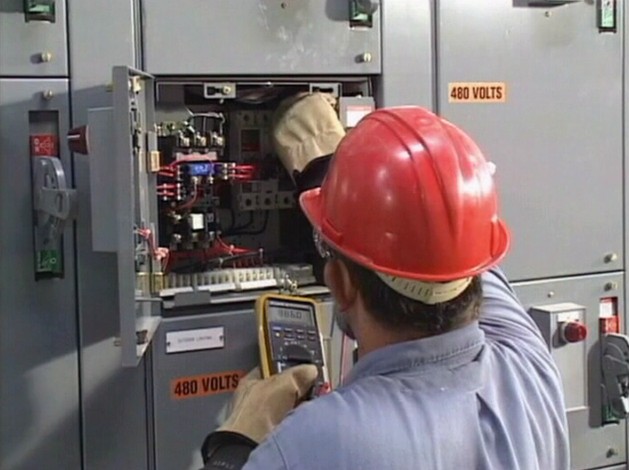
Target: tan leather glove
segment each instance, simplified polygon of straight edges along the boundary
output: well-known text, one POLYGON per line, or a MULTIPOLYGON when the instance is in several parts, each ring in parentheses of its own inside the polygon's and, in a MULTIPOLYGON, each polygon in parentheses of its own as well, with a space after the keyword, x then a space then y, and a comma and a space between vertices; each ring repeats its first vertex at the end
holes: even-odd
POLYGON ((273 143, 276 151, 282 163, 291 176, 295 179, 296 174, 300 174, 309 163, 318 158, 334 153, 340 141, 346 134, 334 108, 336 101, 330 94, 317 93, 302 93, 285 99, 278 108, 274 116, 273 137, 273 143))
POLYGON ((239 384, 232 401, 232 413, 226 421, 217 431, 227 431, 241 434, 258 443, 262 442, 265 438, 286 416, 292 410, 302 401, 307 393, 313 386, 316 380, 318 372, 317 367, 313 365, 299 365, 288 369, 279 374, 263 380, 260 377, 259 369, 255 369, 242 379, 239 384))

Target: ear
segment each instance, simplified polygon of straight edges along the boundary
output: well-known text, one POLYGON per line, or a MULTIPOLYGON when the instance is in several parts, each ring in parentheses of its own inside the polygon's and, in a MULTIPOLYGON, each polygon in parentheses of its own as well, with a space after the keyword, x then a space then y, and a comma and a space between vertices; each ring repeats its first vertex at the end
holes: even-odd
POLYGON ((345 263, 341 260, 337 259, 330 259, 326 264, 324 270, 324 276, 325 282, 338 305, 341 311, 348 311, 358 299, 358 290, 345 263))

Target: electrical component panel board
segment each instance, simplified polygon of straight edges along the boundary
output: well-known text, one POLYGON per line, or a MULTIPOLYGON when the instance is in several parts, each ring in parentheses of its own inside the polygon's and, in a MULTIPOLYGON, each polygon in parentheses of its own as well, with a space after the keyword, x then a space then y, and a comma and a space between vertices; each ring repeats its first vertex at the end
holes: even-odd
POLYGON ((118 66, 114 70, 114 108, 91 111, 88 127, 75 129, 69 138, 74 150, 90 154, 91 197, 93 246, 96 251, 115 252, 118 256, 118 283, 123 365, 136 365, 150 342, 164 310, 177 310, 202 305, 250 301, 266 290, 314 293, 326 292, 316 281, 321 262, 312 243, 312 229, 297 206, 294 183, 273 151, 272 136, 275 111, 284 99, 302 93, 324 93, 329 95, 346 128, 352 127, 375 107, 370 80, 365 77, 318 77, 311 80, 282 78, 244 79, 156 79, 148 74, 118 66), (115 152, 110 152, 113 139, 115 152))

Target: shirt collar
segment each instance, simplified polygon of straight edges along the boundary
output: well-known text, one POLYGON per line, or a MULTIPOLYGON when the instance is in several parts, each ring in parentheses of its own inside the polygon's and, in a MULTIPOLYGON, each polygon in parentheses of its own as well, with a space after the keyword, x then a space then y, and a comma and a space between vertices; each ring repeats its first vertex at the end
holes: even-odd
POLYGON ((430 364, 438 364, 450 367, 471 362, 479 353, 484 342, 484 334, 479 327, 477 320, 466 326, 441 335, 389 345, 371 352, 360 359, 354 366, 342 385, 347 385, 361 378, 370 376, 387 374, 430 364))

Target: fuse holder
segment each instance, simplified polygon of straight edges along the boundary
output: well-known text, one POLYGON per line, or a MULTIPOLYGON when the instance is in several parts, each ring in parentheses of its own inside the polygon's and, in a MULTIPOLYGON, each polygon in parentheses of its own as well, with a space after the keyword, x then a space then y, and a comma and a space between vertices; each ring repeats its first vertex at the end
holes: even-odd
POLYGON ((563 340, 567 343, 574 343, 582 341, 586 339, 587 335, 587 327, 582 323, 578 321, 570 321, 563 324, 560 329, 560 333, 563 340))

